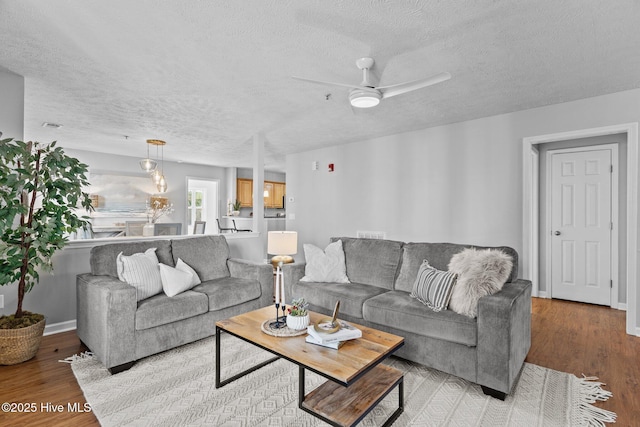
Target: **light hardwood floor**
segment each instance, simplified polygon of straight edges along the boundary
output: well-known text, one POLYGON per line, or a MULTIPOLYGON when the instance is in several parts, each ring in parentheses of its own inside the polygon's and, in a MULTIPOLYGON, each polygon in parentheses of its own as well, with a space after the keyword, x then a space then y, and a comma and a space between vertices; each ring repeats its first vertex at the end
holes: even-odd
MULTIPOLYGON (((596 376, 606 384, 605 389, 613 391, 613 397, 606 402, 598 402, 597 406, 616 412, 618 416, 617 426, 637 426, 640 421, 640 338, 625 334, 625 312, 597 306, 556 300, 534 299, 532 319, 532 346, 526 361, 553 369, 578 375, 596 376)), ((69 365, 57 361, 85 350, 73 331, 45 337, 37 356, 33 359, 20 365, 0 367, 0 402, 35 403, 38 410, 34 413, 13 414, 0 412, 0 426, 99 426, 92 412, 74 413, 68 411, 68 404, 80 403, 80 407, 85 401, 69 365), (51 410, 57 405, 63 405, 64 412, 48 412, 41 410, 49 402, 51 410)))

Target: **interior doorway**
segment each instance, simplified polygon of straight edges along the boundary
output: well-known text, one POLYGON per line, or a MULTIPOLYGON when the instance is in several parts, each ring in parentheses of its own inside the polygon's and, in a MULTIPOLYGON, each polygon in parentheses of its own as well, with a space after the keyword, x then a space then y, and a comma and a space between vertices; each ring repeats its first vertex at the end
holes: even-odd
POLYGON ((565 143, 569 141, 601 136, 622 135, 626 143, 626 177, 619 179, 625 186, 624 191, 621 187, 620 208, 626 212, 624 224, 617 223, 618 229, 613 231, 620 237, 625 235, 624 256, 620 254, 620 264, 624 263, 624 276, 627 286, 626 291, 621 291, 619 295, 612 291, 612 307, 627 310, 626 333, 640 336, 640 321, 637 317, 638 295, 638 256, 638 217, 639 203, 637 195, 638 189, 638 171, 640 163, 638 156, 638 123, 627 123, 618 125, 528 137, 523 138, 523 236, 522 260, 523 276, 533 282, 533 296, 547 297, 543 272, 547 271, 544 254, 544 240, 539 236, 546 231, 544 227, 545 215, 540 212, 540 193, 547 190, 540 184, 541 174, 541 166, 544 165, 542 151, 553 143, 565 143))
POLYGON ((187 231, 190 236, 194 231, 194 225, 196 221, 205 221, 205 234, 213 232, 217 232, 216 220, 218 217, 219 195, 219 181, 200 178, 187 178, 186 212, 187 220, 187 231))
POLYGON ((548 190, 544 204, 548 221, 545 231, 546 247, 550 249, 548 254, 547 289, 552 298, 563 299, 601 305, 612 306, 613 270, 618 270, 617 233, 613 233, 614 221, 618 224, 618 175, 618 143, 603 145, 549 150, 546 157, 548 190))

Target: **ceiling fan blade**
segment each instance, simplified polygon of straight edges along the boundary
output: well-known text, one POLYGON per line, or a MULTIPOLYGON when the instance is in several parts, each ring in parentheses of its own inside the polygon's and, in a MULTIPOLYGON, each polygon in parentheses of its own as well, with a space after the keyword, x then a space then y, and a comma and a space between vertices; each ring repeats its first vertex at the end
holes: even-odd
POLYGON ((359 85, 341 84, 343 83, 328 82, 317 80, 300 77, 294 76, 291 77, 294 79, 309 82, 317 84, 335 86, 349 88, 351 88, 349 89, 361 87, 359 85))
POLYGON ((416 90, 439 83, 443 82, 451 78, 451 74, 447 72, 443 72, 430 77, 396 85, 377 87, 376 89, 380 90, 383 98, 387 98, 405 93, 416 90))

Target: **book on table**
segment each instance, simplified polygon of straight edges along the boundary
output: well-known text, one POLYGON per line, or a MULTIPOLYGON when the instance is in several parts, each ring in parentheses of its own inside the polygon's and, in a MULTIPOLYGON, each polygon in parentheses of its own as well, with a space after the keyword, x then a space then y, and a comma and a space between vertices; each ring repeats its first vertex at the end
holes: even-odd
POLYGON ((331 333, 320 332, 316 330, 315 325, 309 325, 307 329, 308 334, 312 336, 320 343, 324 344, 355 339, 362 337, 362 331, 346 322, 340 321, 340 328, 338 331, 331 333))
POLYGON ((310 343, 316 345, 334 349, 338 349, 346 342, 344 341, 338 341, 326 343, 323 343, 315 338, 315 337, 311 335, 307 335, 305 339, 307 343, 310 343))

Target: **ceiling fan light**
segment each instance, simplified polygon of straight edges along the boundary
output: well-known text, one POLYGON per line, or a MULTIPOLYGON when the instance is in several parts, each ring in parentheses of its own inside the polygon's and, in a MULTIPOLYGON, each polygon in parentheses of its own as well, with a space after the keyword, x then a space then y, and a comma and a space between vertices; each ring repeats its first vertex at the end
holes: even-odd
POLYGON ((381 98, 381 94, 374 90, 368 91, 357 89, 350 91, 349 98, 350 102, 353 107, 360 108, 370 108, 376 106, 380 103, 381 98))

